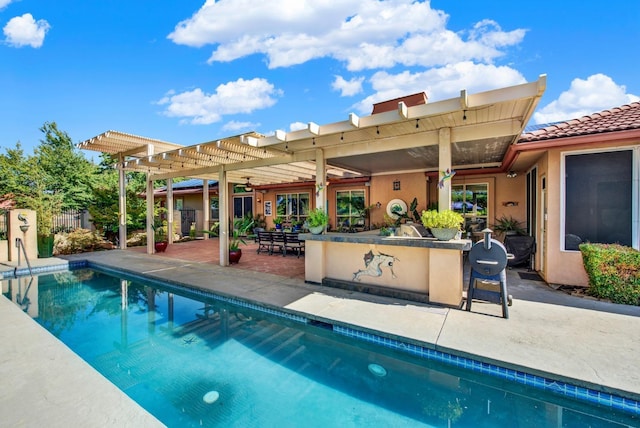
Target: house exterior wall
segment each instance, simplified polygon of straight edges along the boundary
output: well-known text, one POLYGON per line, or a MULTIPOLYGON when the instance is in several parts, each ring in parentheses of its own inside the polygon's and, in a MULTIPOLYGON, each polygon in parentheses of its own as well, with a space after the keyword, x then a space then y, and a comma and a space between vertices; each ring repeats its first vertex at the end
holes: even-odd
POLYGON ((606 143, 596 144, 592 143, 573 147, 569 150, 561 148, 550 149, 544 158, 545 162, 539 162, 540 173, 539 178, 544 173, 547 177, 547 204, 548 208, 546 253, 544 257, 544 270, 542 274, 547 283, 582 286, 588 286, 588 277, 584 268, 580 251, 571 251, 563 250, 563 231, 564 213, 563 202, 564 198, 562 169, 563 155, 587 150, 592 151, 605 151, 609 149, 624 147, 632 147, 637 145, 638 141, 630 141, 626 143, 606 143))
MULTIPOLYGON (((414 198, 417 198, 417 205, 416 210, 420 213, 427 208, 429 202, 427 178, 423 172, 413 172, 415 173, 384 175, 371 177, 369 205, 374 205, 380 201, 380 208, 372 208, 370 215, 372 225, 384 225, 387 204, 394 199, 402 199, 409 207, 414 198), (400 182, 400 190, 394 190, 394 182, 400 182)), ((412 213, 408 213, 411 218, 412 213)))

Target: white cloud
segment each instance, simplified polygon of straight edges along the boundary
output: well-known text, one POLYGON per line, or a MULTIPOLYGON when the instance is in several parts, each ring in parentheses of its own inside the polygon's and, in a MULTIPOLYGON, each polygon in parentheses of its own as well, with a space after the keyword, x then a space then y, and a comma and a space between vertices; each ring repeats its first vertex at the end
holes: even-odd
POLYGON ((545 106, 533 115, 534 123, 549 123, 573 119, 632 102, 640 100, 638 96, 626 93, 626 87, 622 85, 617 85, 610 77, 603 74, 595 74, 590 76, 585 80, 577 78, 572 81, 569 89, 561 94, 558 98, 545 106))
POLYGON ((308 125, 304 123, 300 122, 292 122, 289 127, 291 132, 300 130, 307 129, 308 125))
POLYGON ((396 74, 392 74, 382 71, 376 73, 371 77, 370 82, 376 93, 362 100, 352 107, 361 114, 370 114, 374 103, 396 98, 414 93, 425 92, 430 102, 456 97, 460 95, 460 90, 465 89, 470 93, 474 93, 527 82, 518 71, 506 66, 475 64, 471 62, 461 62, 444 67, 430 69, 420 72, 412 72, 406 71, 396 74))
POLYGON ((286 67, 323 57, 330 57, 344 62, 350 71, 379 68, 389 68, 397 65, 412 66, 438 66, 470 60, 488 63, 503 55, 502 49, 521 43, 526 31, 522 29, 504 31, 493 21, 482 21, 466 34, 459 34, 446 29, 447 16, 444 12, 430 8, 430 3, 411 0, 343 0, 338 2, 329 0, 276 0, 256 2, 252 0, 232 0, 218 1, 209 0, 190 18, 179 23, 168 38, 179 44, 198 47, 215 45, 209 62, 228 62, 253 54, 264 54, 267 58, 269 68, 286 67))
POLYGON ((6 41, 9 45, 17 47, 30 46, 34 48, 38 48, 42 46, 47 31, 51 28, 49 24, 46 20, 41 20, 35 21, 33 17, 29 12, 24 15, 12 18, 5 26, 3 30, 6 37, 6 41))
POLYGON ((341 96, 352 96, 362 92, 362 84, 364 80, 364 77, 353 78, 348 81, 341 76, 335 76, 335 81, 331 84, 333 89, 341 92, 341 96))
POLYGON ((213 94, 204 93, 200 88, 180 93, 169 91, 165 97, 157 103, 167 106, 164 112, 165 116, 186 118, 182 122, 194 124, 209 124, 220 121, 224 115, 243 113, 247 114, 257 110, 273 106, 276 102, 276 97, 281 95, 281 91, 274 88, 275 87, 265 79, 255 78, 247 81, 241 78, 235 81, 219 85, 213 94))
POLYGON ((0 0, 0 10, 1 10, 7 6, 13 1, 11 0, 0 0))
POLYGON ((222 126, 222 130, 226 131, 237 132, 241 131, 243 132, 254 129, 257 129, 260 125, 259 123, 247 122, 231 121, 222 126))

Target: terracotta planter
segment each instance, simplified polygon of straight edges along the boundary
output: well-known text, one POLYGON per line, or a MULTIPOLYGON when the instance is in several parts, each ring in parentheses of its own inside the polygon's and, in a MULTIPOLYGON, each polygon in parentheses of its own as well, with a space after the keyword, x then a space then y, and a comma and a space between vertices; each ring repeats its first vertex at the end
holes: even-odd
POLYGON ((155 242, 154 244, 156 252, 164 252, 166 249, 168 245, 168 242, 166 241, 161 241, 159 242, 155 242))
POLYGON ((236 249, 238 250, 229 250, 229 264, 238 263, 242 255, 242 250, 240 249, 236 249))

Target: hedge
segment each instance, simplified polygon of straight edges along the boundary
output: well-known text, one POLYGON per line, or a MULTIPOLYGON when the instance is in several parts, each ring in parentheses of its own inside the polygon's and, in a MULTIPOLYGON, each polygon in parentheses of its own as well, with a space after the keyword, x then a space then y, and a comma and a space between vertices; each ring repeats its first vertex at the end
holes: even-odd
POLYGON ((632 248, 616 244, 600 244, 586 243, 579 246, 582 256, 584 266, 589 278, 589 294, 599 298, 608 299, 615 303, 640 306, 640 252, 632 248))

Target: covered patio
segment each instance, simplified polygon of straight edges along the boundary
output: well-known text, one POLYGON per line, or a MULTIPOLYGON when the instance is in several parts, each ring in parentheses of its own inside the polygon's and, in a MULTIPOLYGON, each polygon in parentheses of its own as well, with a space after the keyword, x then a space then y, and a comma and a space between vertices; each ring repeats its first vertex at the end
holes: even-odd
MULTIPOLYGON (((327 208, 327 187, 334 180, 352 178, 369 183, 373 191, 373 178, 412 173, 423 174, 422 189, 416 189, 416 194, 426 194, 425 185, 431 176, 438 178, 441 172, 454 170, 461 174, 504 172, 511 166, 503 162, 509 147, 517 141, 542 96, 546 86, 546 75, 541 75, 538 81, 474 94, 461 90, 460 97, 429 103, 425 94, 416 94, 376 104, 371 115, 360 117, 352 113, 347 120, 324 125, 309 122, 305 129, 290 132, 276 131, 274 135, 267 136, 254 132, 215 140, 192 146, 184 146, 110 130, 80 143, 78 148, 110 154, 119 160, 115 166, 120 171, 120 244, 126 246, 126 203, 124 195, 124 171, 136 171, 147 173, 147 235, 152 237, 153 209, 153 182, 165 178, 170 189, 173 178, 186 177, 204 179, 203 187, 207 188, 208 180, 217 180, 219 185, 219 219, 232 218, 230 207, 232 186, 251 183, 251 187, 287 185, 305 183, 315 189, 314 207, 327 208)), ((440 207, 449 207, 451 203, 451 182, 442 180, 438 185, 436 197, 423 203, 438 202, 440 207)), ((229 236, 228 221, 220 221, 219 264, 229 265, 226 247, 229 236)), ((208 219, 210 205, 207 192, 203 192, 203 211, 208 219)), ((167 207, 173 207, 172 191, 167 191, 167 207)), ((173 226, 173 209, 168 210, 169 229, 173 226)), ((153 253, 153 242, 149 239, 147 253, 153 253)))

